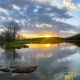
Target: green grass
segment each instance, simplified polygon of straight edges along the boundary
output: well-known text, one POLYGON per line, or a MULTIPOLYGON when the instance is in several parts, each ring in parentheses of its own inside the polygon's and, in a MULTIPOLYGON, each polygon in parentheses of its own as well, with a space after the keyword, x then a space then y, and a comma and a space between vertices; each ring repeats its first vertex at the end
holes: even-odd
POLYGON ((25 47, 23 48, 30 47, 24 44, 27 44, 27 41, 15 41, 13 42, 5 42, 6 47, 15 48, 20 48, 25 47))

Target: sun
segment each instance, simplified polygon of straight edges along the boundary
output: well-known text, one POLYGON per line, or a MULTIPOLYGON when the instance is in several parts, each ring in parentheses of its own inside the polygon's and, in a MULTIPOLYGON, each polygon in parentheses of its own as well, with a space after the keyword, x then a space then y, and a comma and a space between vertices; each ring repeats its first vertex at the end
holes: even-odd
POLYGON ((47 34, 43 36, 39 36, 41 37, 45 37, 48 38, 52 36, 47 34))
POLYGON ((47 38, 52 36, 50 35, 46 35, 43 37, 47 37, 47 38))

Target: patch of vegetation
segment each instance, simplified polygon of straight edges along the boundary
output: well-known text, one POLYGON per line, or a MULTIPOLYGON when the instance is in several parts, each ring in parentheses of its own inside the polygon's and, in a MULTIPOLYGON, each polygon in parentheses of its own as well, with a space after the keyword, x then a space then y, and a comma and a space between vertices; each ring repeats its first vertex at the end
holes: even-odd
POLYGON ((20 41, 16 41, 12 42, 5 42, 6 47, 10 48, 8 47, 13 48, 18 48, 18 49, 23 47, 24 48, 28 48, 30 46, 24 45, 27 43, 20 41))

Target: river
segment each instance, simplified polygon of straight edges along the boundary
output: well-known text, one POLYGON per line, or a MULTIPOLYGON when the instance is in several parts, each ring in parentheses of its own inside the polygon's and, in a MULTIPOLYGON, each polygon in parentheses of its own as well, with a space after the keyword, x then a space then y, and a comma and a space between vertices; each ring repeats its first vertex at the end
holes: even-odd
POLYGON ((9 48, 4 48, 2 45, 0 48, 0 67, 3 66, 31 66, 36 65, 38 66, 36 71, 35 71, 31 73, 25 73, 21 74, 17 73, 12 73, 11 71, 7 73, 5 72, 1 72, 0 70, 0 80, 80 80, 80 47, 77 47, 76 45, 69 43, 63 43, 59 44, 26 44, 30 47, 28 48, 15 49, 9 48))

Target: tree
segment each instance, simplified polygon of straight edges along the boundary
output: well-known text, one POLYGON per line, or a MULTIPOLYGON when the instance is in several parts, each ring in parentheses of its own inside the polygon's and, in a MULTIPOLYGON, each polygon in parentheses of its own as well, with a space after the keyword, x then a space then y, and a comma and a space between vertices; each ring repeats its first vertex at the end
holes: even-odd
POLYGON ((20 32, 21 28, 18 23, 14 22, 16 21, 11 21, 9 22, 4 23, 4 31, 2 33, 6 41, 10 42, 14 41, 19 30, 20 32))

